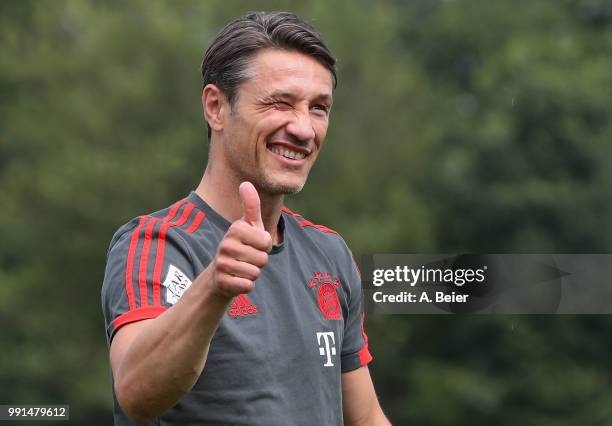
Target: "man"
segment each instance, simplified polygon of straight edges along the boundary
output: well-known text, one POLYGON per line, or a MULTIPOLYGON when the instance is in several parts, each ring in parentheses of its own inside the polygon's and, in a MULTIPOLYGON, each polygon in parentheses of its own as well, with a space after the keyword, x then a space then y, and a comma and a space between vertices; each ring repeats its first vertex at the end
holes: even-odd
POLYGON ((207 424, 316 425, 388 423, 379 407, 367 366, 371 359, 363 326, 362 298, 359 276, 348 248, 334 230, 312 223, 283 207, 284 195, 300 192, 324 142, 336 79, 334 58, 314 29, 290 13, 259 13, 248 15, 226 25, 209 48, 202 64, 204 86, 202 100, 210 138, 209 160, 200 185, 188 197, 159 212, 137 218, 120 228, 111 241, 102 295, 113 376, 116 424, 207 424))

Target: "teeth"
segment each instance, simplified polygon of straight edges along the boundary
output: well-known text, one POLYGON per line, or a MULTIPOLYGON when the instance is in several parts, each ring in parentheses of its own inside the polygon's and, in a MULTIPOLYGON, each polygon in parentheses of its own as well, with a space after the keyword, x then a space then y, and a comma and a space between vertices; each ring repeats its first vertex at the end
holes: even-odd
POLYGON ((276 154, 280 155, 287 158, 295 160, 300 160, 304 158, 305 154, 298 152, 292 151, 288 149, 284 149, 279 147, 272 147, 270 150, 276 154))

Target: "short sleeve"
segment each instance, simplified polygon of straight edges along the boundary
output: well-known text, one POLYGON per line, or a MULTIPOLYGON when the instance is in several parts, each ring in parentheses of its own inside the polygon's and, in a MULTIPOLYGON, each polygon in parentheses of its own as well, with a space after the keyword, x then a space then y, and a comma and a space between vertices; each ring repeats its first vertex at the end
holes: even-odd
POLYGON ((343 267, 346 271, 346 283, 348 287, 348 315, 345 320, 344 329, 344 336, 341 355, 341 369, 342 373, 351 371, 366 365, 371 362, 373 358, 368 349, 368 340, 364 326, 365 319, 362 286, 359 272, 350 250, 343 243, 345 250, 345 255, 341 258, 343 261, 343 267))
POLYGON ((108 343, 110 344, 116 332, 123 326, 130 323, 159 316, 174 304, 191 284, 194 277, 194 273, 189 251, 179 233, 173 228, 173 222, 150 216, 142 216, 123 226, 113 237, 107 256, 107 261, 101 295, 108 343))

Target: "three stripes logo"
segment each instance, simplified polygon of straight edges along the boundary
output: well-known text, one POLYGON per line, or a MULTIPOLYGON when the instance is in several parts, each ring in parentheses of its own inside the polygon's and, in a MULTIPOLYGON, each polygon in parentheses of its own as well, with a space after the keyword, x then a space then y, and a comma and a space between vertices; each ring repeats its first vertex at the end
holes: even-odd
POLYGON ((239 294, 234 300, 230 306, 229 313, 230 317, 237 317, 257 314, 259 312, 257 307, 251 303, 245 294, 239 294))

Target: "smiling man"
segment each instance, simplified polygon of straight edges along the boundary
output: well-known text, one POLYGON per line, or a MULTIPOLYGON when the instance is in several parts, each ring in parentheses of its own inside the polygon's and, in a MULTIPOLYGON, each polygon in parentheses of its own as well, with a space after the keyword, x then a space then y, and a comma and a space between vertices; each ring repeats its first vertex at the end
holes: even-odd
POLYGON ((258 12, 233 21, 222 30, 207 51, 202 66, 203 84, 202 104, 210 138, 209 161, 200 184, 193 193, 164 210, 138 217, 120 228, 111 241, 102 291, 102 305, 107 327, 115 402, 116 425, 229 424, 286 425, 389 424, 378 405, 367 365, 371 360, 363 325, 362 296, 359 275, 348 248, 336 231, 314 224, 284 207, 284 196, 301 190, 325 140, 336 80, 335 61, 317 31, 292 14, 258 12))

